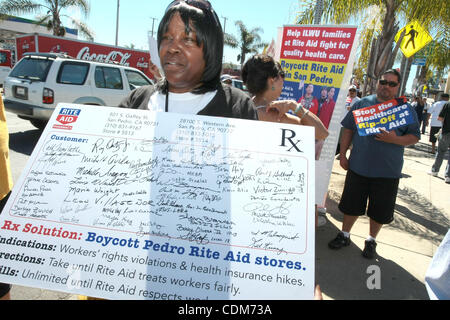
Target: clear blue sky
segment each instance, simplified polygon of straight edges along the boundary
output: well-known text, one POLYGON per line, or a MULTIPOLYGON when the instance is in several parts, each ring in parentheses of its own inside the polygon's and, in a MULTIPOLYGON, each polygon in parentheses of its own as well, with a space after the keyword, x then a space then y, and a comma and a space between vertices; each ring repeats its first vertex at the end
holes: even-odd
MULTIPOLYGON (((287 24, 293 24, 303 1, 297 0, 210 0, 221 21, 227 32, 239 37, 238 31, 235 22, 241 19, 249 29, 259 27, 264 31, 261 35, 263 42, 270 43, 272 39, 277 40, 277 28, 287 24)), ((118 46, 129 46, 133 43, 137 49, 148 50, 147 34, 153 28, 155 32, 167 6, 173 0, 120 0, 119 29, 118 46), (153 25, 153 18, 156 18, 153 25)), ((90 0, 91 12, 87 19, 81 16, 79 12, 69 12, 68 14, 77 19, 85 22, 94 33, 94 42, 114 45, 116 34, 116 24, 117 0, 90 0)), ((230 62, 237 63, 238 50, 226 46, 224 52, 224 62, 230 62)), ((412 79, 414 78, 416 67, 412 67, 407 87, 407 92, 411 90, 412 79)), ((68 27, 72 27, 69 23, 65 23, 68 27)), ((33 15, 27 17, 34 19, 33 15)))
MULTIPOLYGON (((294 0, 210 0, 226 32, 238 36, 238 30, 234 23, 238 20, 242 20, 249 29, 260 27, 264 31, 261 35, 263 42, 270 43, 272 39, 277 40, 277 28, 287 24, 293 24, 302 1, 294 0)), ((167 6, 172 0, 120 0, 118 46, 128 46, 133 43, 136 48, 147 50, 148 46, 147 34, 153 28, 155 32, 167 6), (153 18, 156 18, 153 25, 153 18)), ((91 12, 88 19, 83 19, 95 34, 95 42, 111 44, 115 44, 117 0, 91 0, 91 12)), ((230 62, 237 63, 238 50, 226 46, 224 52, 224 62, 230 62)), ((412 69, 407 87, 409 93, 416 69, 415 65, 412 69)))
MULTIPOLYGON (((238 32, 234 22, 241 19, 249 29, 259 27, 263 29, 262 40, 269 43, 272 39, 277 37, 277 28, 287 24, 292 24, 299 9, 298 0, 282 0, 278 1, 268 0, 211 0, 212 5, 219 17, 223 26, 226 17, 225 31, 238 37, 238 32)), ((167 6, 172 0, 120 0, 120 15, 118 45, 123 46, 133 44, 139 49, 148 49, 147 33, 152 30, 152 18, 156 18, 154 28, 155 32, 167 6)), ((87 20, 80 17, 95 33, 95 42, 111 44, 115 44, 117 0, 91 0, 91 12, 87 20)), ((226 46, 225 51, 225 62, 237 62, 236 58, 239 52, 226 46)))

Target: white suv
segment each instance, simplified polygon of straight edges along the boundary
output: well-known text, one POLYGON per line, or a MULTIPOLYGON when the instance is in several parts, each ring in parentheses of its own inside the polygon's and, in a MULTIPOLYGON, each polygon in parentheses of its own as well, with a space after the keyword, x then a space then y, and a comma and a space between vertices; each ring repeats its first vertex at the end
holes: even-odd
POLYGON ((109 106, 117 106, 134 88, 154 83, 144 74, 135 68, 119 65, 74 59, 64 55, 51 53, 27 53, 13 68, 4 83, 4 101, 5 109, 16 114, 21 118, 28 120, 37 128, 43 129, 51 116, 56 105, 61 102, 70 103, 109 106))

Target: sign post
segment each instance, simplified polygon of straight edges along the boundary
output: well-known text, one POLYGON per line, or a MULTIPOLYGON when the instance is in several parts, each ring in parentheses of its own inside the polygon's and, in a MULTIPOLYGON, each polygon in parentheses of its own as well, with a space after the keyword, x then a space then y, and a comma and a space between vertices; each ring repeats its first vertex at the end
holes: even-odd
POLYGON ((399 41, 400 35, 404 30, 405 34, 399 48, 401 49, 406 58, 410 58, 412 56, 427 45, 428 43, 432 41, 432 37, 429 34, 426 29, 421 26, 417 21, 413 21, 404 27, 400 29, 395 37, 395 42, 399 41))

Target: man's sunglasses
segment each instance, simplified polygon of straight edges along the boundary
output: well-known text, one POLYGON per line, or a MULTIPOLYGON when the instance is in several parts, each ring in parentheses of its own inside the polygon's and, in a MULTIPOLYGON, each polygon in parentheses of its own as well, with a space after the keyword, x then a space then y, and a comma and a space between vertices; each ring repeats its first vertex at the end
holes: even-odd
POLYGON ((383 86, 388 85, 390 87, 395 87, 400 83, 391 81, 383 80, 379 80, 379 84, 381 85, 385 85, 383 86))

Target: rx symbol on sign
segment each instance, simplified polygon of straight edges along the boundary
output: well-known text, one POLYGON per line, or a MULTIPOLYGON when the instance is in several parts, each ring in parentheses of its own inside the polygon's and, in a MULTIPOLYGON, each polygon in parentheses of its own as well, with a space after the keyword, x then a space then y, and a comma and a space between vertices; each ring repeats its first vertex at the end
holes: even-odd
POLYGON ((295 138, 296 134, 295 132, 289 129, 281 129, 282 131, 282 138, 281 145, 279 146, 286 147, 291 147, 286 151, 290 151, 289 152, 293 149, 294 149, 298 152, 303 152, 303 151, 299 149, 298 144, 302 141, 298 139, 298 140, 295 141, 293 139, 295 138), (285 145, 288 143, 289 143, 289 145, 285 145))

